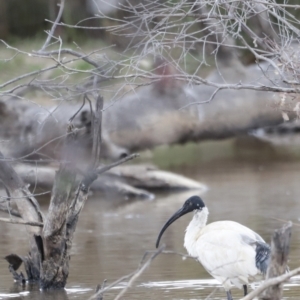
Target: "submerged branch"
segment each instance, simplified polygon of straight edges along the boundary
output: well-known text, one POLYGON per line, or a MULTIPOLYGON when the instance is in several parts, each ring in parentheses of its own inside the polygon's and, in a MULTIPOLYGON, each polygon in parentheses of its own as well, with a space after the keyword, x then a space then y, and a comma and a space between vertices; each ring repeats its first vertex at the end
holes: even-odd
POLYGON ((116 300, 120 300, 122 296, 123 296, 136 280, 145 270, 160 253, 164 250, 165 246, 163 245, 145 262, 145 264, 140 267, 131 278, 124 289, 119 293, 115 299, 116 300))
POLYGON ((130 278, 125 288, 118 294, 114 300, 119 300, 127 291, 132 285, 134 282, 145 270, 159 254, 163 253, 164 249, 165 249, 165 245, 162 245, 158 250, 154 251, 153 252, 153 253, 147 261, 143 264, 143 262, 147 254, 151 253, 153 251, 146 251, 141 260, 140 265, 137 270, 131 273, 120 278, 109 285, 105 288, 100 290, 95 294, 88 299, 89 300, 95 299, 106 292, 119 283, 129 278, 130 278))

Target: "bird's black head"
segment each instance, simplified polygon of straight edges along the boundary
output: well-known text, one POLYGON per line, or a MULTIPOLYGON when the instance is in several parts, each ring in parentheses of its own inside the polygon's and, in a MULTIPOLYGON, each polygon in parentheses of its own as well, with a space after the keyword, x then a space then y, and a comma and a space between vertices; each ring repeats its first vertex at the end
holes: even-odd
POLYGON ((205 207, 205 205, 202 199, 198 196, 193 196, 189 198, 184 202, 183 209, 185 206, 186 213, 191 212, 195 210, 202 210, 203 207, 205 207))
POLYGON ((182 216, 190 212, 197 210, 202 210, 205 206, 205 205, 202 199, 198 196, 192 196, 186 200, 181 209, 178 210, 166 223, 161 230, 156 243, 156 247, 158 247, 160 239, 164 232, 167 228, 169 226, 176 220, 182 216))

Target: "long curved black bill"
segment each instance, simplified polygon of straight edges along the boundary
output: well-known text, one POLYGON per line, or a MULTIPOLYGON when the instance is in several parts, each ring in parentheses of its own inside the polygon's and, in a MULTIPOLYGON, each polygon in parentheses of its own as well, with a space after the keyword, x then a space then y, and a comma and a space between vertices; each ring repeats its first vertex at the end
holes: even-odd
POLYGON ((175 221, 182 216, 189 212, 189 210, 187 210, 184 206, 176 212, 165 224, 161 230, 157 239, 156 244, 156 248, 158 248, 160 240, 165 230, 175 221))

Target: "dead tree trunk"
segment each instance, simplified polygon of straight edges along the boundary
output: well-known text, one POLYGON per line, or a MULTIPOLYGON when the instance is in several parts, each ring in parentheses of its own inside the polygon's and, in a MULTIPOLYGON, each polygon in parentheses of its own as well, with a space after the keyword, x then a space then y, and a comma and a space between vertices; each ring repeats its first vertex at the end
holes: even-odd
MULTIPOLYGON (((287 263, 289 252, 290 246, 291 232, 292 224, 293 223, 289 222, 280 229, 276 230, 275 231, 272 238, 271 247, 271 259, 270 264, 267 271, 267 279, 274 278, 279 276, 283 274, 288 271, 287 263)), ((283 285, 282 283, 275 285, 273 285, 266 289, 259 299, 264 300, 278 300, 282 299, 282 295, 283 285)))
MULTIPOLYGON (((25 222, 31 222, 35 223, 38 222, 43 223, 43 217, 38 203, 25 185, 22 180, 14 170, 10 164, 6 161, 2 153, 0 151, 0 179, 5 188, 7 195, 7 207, 9 212, 11 205, 13 201, 17 207, 19 213, 25 222)), ((40 267, 39 260, 40 262, 39 252, 33 237, 41 234, 41 228, 39 227, 27 226, 27 229, 31 236, 30 239, 30 250, 28 256, 23 258, 19 258, 20 262, 24 262, 28 280, 33 281, 39 281, 40 267)), ((14 261, 14 257, 7 257, 7 259, 15 271, 14 261)))
POLYGON ((73 168, 67 165, 62 165, 56 175, 54 184, 47 218, 45 222, 43 230, 41 253, 43 258, 41 272, 41 289, 56 288, 62 288, 65 286, 69 271, 68 264, 69 257, 64 257, 63 253, 66 251, 66 218, 70 204, 70 195, 75 180, 76 174, 73 168))
POLYGON ((108 166, 98 169, 101 145, 101 134, 103 99, 99 95, 96 100, 96 109, 93 115, 92 129, 93 145, 91 159, 87 172, 82 171, 78 172, 76 152, 76 148, 81 146, 76 143, 77 135, 77 131, 70 124, 65 142, 62 160, 60 167, 55 177, 48 213, 44 221, 37 202, 26 187, 21 179, 1 153, 0 154, 0 179, 3 183, 10 201, 17 199, 16 203, 20 214, 26 223, 37 226, 35 227, 29 226, 30 238, 30 251, 28 256, 23 258, 13 254, 6 257, 10 265, 10 269, 15 279, 24 282, 25 278, 22 274, 17 274, 16 270, 20 267, 21 263, 24 262, 28 281, 39 281, 40 288, 45 289, 57 289, 65 287, 69 273, 69 268, 70 254, 73 238, 80 213, 87 199, 90 186, 94 182, 98 175, 117 165, 137 156, 132 155, 108 166), (75 180, 81 175, 82 180, 75 180), (43 223, 43 229, 40 227, 43 223))

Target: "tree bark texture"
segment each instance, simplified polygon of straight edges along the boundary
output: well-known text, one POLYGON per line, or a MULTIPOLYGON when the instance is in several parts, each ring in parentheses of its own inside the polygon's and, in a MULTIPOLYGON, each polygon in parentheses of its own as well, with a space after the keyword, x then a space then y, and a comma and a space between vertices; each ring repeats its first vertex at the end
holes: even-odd
MULTIPOLYGON (((10 202, 14 202, 17 208, 20 215, 24 221, 29 222, 43 222, 43 217, 38 203, 25 185, 22 180, 14 170, 10 163, 6 159, 0 151, 0 178, 7 192, 8 196, 8 210, 11 204, 10 202)), ((38 235, 41 234, 41 228, 39 227, 27 226, 27 230, 31 236, 29 240, 30 246, 30 250, 28 256, 24 257, 23 260, 27 274, 28 280, 35 281, 39 281, 40 269, 40 254, 38 250, 37 246, 34 240, 34 235, 38 235)))
POLYGON ((56 175, 53 188, 47 219, 46 219, 43 231, 43 248, 40 250, 45 252, 43 254, 44 260, 42 264, 41 280, 40 284, 42 289, 57 288, 64 288, 69 274, 69 258, 64 255, 66 248, 66 219, 71 199, 70 195, 75 181, 76 174, 73 167, 68 165, 62 165, 56 175))
MULTIPOLYGON (((103 98, 99 95, 96 100, 96 110, 93 115, 92 126, 92 132, 93 148, 88 171, 84 172, 80 171, 83 175, 83 179, 75 181, 78 170, 80 143, 78 140, 78 133, 71 121, 68 125, 68 130, 60 154, 61 163, 59 169, 55 175, 47 217, 44 222, 43 230, 39 227, 29 227, 31 235, 30 240, 31 250, 27 258, 22 258, 13 254, 7 256, 6 259, 10 265, 10 269, 15 279, 24 282, 24 277, 15 272, 23 261, 28 278, 31 282, 32 279, 39 280, 41 289, 59 289, 65 287, 69 273, 70 251, 74 234, 80 213, 87 199, 90 186, 96 180, 98 176, 96 172, 99 162, 101 145, 101 132, 102 116, 103 98)), ((8 199, 17 199, 16 203, 21 216, 26 221, 30 221, 43 222, 43 218, 40 212, 38 204, 24 185, 23 181, 0 153, 0 177, 6 190, 8 195, 8 199)))
MULTIPOLYGON (((271 247, 271 259, 270 264, 267 271, 267 279, 273 278, 281 275, 287 272, 288 268, 287 264, 290 246, 291 232, 292 224, 293 223, 289 222, 280 229, 276 230, 275 231, 272 238, 271 247)), ((274 285, 265 290, 265 291, 260 298, 262 300, 278 300, 282 299, 283 283, 276 285, 274 285)))

